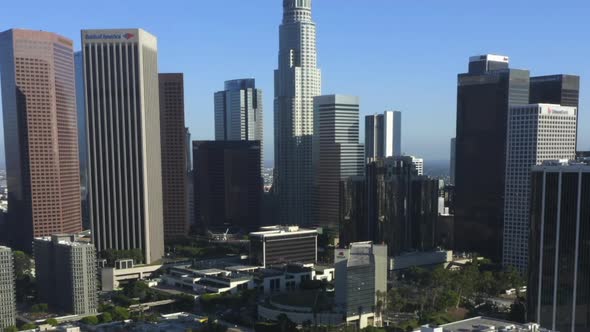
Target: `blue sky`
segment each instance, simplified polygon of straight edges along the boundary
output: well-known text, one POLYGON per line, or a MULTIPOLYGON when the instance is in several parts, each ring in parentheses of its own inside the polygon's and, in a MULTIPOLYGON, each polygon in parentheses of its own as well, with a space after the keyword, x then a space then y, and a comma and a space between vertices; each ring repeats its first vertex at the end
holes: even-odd
MULTIPOLYGON (((590 85, 586 78, 590 76, 590 1, 508 0, 481 1, 477 0, 361 0, 313 0, 313 17, 317 24, 318 58, 323 77, 322 90, 324 94, 336 93, 358 95, 361 99, 361 115, 393 109, 403 111, 402 150, 407 153, 438 160, 449 159, 449 141, 455 131, 456 95, 456 74, 466 71, 469 56, 487 53, 507 55, 511 58, 511 67, 531 70, 532 75, 561 73, 576 74, 582 77, 580 112, 579 149, 590 149, 590 85)), ((147 1, 133 0, 117 1, 44 0, 10 1, 0 2, 0 30, 16 27, 52 31, 74 39, 78 50, 80 43, 80 28, 117 28, 140 27, 159 37, 159 72, 181 72, 185 73, 186 120, 194 139, 213 139, 213 92, 222 89, 224 80, 248 77, 256 78, 258 88, 264 89, 265 143, 266 159, 272 159, 273 123, 273 71, 277 66, 278 30, 282 13, 282 0, 189 0, 147 1)))

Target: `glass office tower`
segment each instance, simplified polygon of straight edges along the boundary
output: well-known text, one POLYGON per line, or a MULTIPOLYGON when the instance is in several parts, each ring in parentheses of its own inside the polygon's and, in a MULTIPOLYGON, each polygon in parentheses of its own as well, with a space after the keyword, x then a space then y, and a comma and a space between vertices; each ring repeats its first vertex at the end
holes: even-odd
POLYGON ((458 75, 455 181, 455 209, 454 240, 456 249, 478 253, 495 261, 500 261, 502 254, 505 163, 505 157, 508 109, 510 105, 529 104, 529 74, 528 70, 508 69, 508 57, 493 55, 470 57, 469 72, 458 75))

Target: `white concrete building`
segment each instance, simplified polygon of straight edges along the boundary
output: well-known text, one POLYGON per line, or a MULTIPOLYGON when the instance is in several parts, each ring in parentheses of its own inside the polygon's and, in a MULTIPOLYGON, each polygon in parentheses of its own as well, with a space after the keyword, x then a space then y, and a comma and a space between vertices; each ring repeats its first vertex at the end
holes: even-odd
POLYGON ((157 38, 142 29, 108 29, 104 30, 81 30, 84 67, 88 157, 89 210, 93 241, 98 252, 110 249, 122 250, 141 249, 147 264, 160 260, 164 255, 163 213, 160 116, 157 38))
POLYGON ((254 287, 253 277, 246 273, 235 272, 226 270, 211 268, 213 269, 198 270, 194 269, 189 266, 183 267, 171 267, 168 272, 161 277, 163 283, 176 288, 183 289, 199 294, 205 294, 210 293, 214 294, 229 293, 234 294, 241 290, 250 289, 254 287))
POLYGON ((151 279, 162 266, 161 264, 149 265, 141 265, 135 266, 119 262, 119 268, 105 267, 100 270, 102 291, 112 291, 120 288, 121 283, 126 283, 134 281, 151 279))
POLYGON ((530 179, 532 167, 548 160, 574 159, 576 151, 576 134, 577 108, 550 104, 532 104, 511 107, 509 111, 507 134, 504 213, 503 264, 514 266, 522 272, 526 271, 527 267, 529 240, 529 213, 530 179))
POLYGON ((4 328, 16 325, 16 308, 15 281, 13 255, 11 249, 7 247, 0 246, 0 332, 4 328))
POLYGON ((414 156, 410 156, 412 159, 412 161, 415 166, 417 172, 420 176, 424 175, 424 160, 421 158, 416 157, 414 156))
POLYGON ((313 106, 313 98, 321 94, 321 74, 317 66, 316 37, 316 27, 311 14, 311 0, 283 0, 283 19, 279 31, 279 43, 278 68, 275 72, 274 126, 275 132, 275 179, 274 188, 279 196, 280 214, 280 224, 309 225, 312 219, 312 183, 313 179, 312 162, 313 106))

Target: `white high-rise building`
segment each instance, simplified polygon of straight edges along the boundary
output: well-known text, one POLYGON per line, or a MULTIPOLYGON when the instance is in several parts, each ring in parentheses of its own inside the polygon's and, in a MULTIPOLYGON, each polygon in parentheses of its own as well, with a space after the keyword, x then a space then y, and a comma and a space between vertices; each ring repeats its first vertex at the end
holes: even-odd
POLYGON ((503 264, 513 266, 523 272, 527 269, 528 252, 529 244, 529 212, 530 180, 532 167, 548 160, 575 159, 577 108, 550 104, 530 104, 510 107, 508 119, 506 157, 503 252, 503 264))
POLYGON ((275 72, 274 128, 275 132, 275 177, 274 190, 279 195, 280 219, 281 224, 310 224, 312 219, 312 185, 313 181, 312 158, 313 112, 313 98, 321 94, 321 73, 317 66, 316 39, 316 27, 311 15, 311 0, 283 0, 284 13, 282 23, 279 29, 279 45, 278 68, 275 72))
POLYGON ((386 111, 382 114, 369 115, 365 117, 365 156, 366 162, 376 158, 383 158, 397 156, 401 156, 401 111, 386 111))
POLYGON ((11 249, 7 247, 0 246, 0 332, 5 328, 17 325, 16 324, 16 308, 15 285, 14 265, 13 256, 11 249))
POLYGON ((418 174, 419 175, 421 176, 424 175, 424 162, 422 158, 419 158, 414 156, 410 156, 418 174))
POLYGON ((84 67, 88 157, 89 161, 88 175, 89 211, 93 242, 99 252, 109 249, 122 250, 141 249, 146 263, 154 262, 164 257, 162 175, 161 158, 159 85, 156 37, 141 29, 109 29, 105 30, 82 30, 82 44, 84 67))

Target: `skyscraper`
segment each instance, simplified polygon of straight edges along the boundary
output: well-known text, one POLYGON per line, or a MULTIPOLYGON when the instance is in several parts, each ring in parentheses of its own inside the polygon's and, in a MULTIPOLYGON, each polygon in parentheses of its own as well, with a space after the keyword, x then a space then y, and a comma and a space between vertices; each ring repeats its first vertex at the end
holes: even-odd
POLYGON ((366 186, 366 181, 364 176, 356 176, 345 179, 340 182, 340 192, 339 196, 340 202, 340 206, 339 210, 340 216, 339 228, 340 226, 339 245, 346 246, 353 242, 365 241, 372 240, 369 236, 369 227, 367 223, 367 209, 366 186))
POLYGON ((409 215, 411 227, 412 245, 412 249, 424 251, 431 250, 437 245, 435 234, 438 216, 439 192, 439 181, 425 176, 417 176, 412 179, 410 183, 410 190, 409 197, 406 199, 407 203, 407 215, 409 215))
POLYGON ((96 314, 98 309, 98 287, 96 253, 94 246, 90 243, 77 241, 75 235, 54 235, 50 237, 35 238, 34 245, 35 267, 39 300, 43 303, 47 303, 54 310, 79 315, 96 314))
POLYGON ((108 249, 126 250, 142 249, 146 264, 159 260, 164 255, 163 226, 159 93, 157 58, 157 41, 154 36, 140 29, 122 30, 82 30, 82 41, 84 61, 89 159, 89 203, 93 241, 98 252, 108 249))
POLYGON ((382 114, 369 115, 365 117, 365 158, 367 163, 371 159, 397 156, 401 155, 401 111, 386 111, 382 114))
POLYGON ((195 207, 197 226, 203 230, 225 231, 228 227, 234 227, 248 232, 259 228, 261 218, 260 212, 263 182, 261 177, 260 156, 260 141, 193 141, 195 207))
POLYGON ((575 159, 577 110, 575 107, 566 107, 550 104, 529 104, 531 105, 513 106, 509 110, 508 123, 506 157, 506 182, 504 211, 503 264, 513 266, 523 273, 526 273, 528 259, 529 225, 529 210, 530 174, 532 166, 541 164, 545 160, 575 159))
POLYGON ((80 173, 79 166, 73 45, 72 40, 50 32, 14 29, 0 33, 0 69, 4 126, 4 134, 10 227, 11 237, 16 247, 30 250, 33 237, 65 232, 81 232, 80 173))
POLYGON ((12 250, 7 247, 0 246, 0 285, 2 285, 0 288, 0 331, 7 327, 16 326, 16 307, 15 284, 15 279, 14 264, 12 250))
POLYGON ((275 181, 272 189, 279 195, 280 219, 281 224, 309 224, 312 219, 312 185, 313 181, 312 164, 313 98, 321 94, 321 74, 317 66, 316 41, 316 28, 311 16, 311 0, 283 0, 283 19, 279 31, 279 45, 278 68, 275 72, 275 98, 274 102, 275 120, 275 181))
POLYGON ((313 205, 314 215, 314 224, 322 227, 333 234, 339 234, 339 216, 340 204, 339 196, 340 182, 348 177, 364 175, 363 147, 359 142, 359 98, 354 96, 332 95, 314 97, 314 124, 313 149, 314 199, 313 205))
POLYGON ((542 103, 554 104, 572 107, 579 109, 579 101, 580 77, 575 75, 569 75, 559 74, 557 75, 552 75, 532 77, 530 79, 530 97, 529 99, 531 104, 542 103))
POLYGON ((82 51, 74 52, 75 71, 76 93, 77 130, 78 136, 80 175, 82 225, 84 229, 90 229, 88 210, 88 153, 86 129, 86 117, 85 100, 83 56, 82 51))
POLYGON ((185 158, 187 157, 184 109, 184 82, 182 73, 160 73, 159 79, 160 120, 161 140, 163 216, 164 232, 164 238, 169 239, 178 238, 188 235, 189 225, 187 211, 187 162, 185 158))
POLYGON ((456 249, 476 252, 495 261, 501 260, 503 227, 505 156, 508 108, 512 105, 529 104, 529 74, 528 70, 508 69, 508 57, 492 55, 470 57, 469 72, 458 75, 455 188, 455 230, 454 239, 456 249))
POLYGON ((366 171, 367 226, 369 237, 377 243, 384 243, 388 245, 389 255, 393 256, 411 250, 428 250, 434 246, 434 226, 436 222, 438 209, 438 196, 439 192, 438 181, 424 176, 419 176, 411 157, 407 156, 378 159, 367 164, 366 171))
POLYGON ((261 141, 261 146, 263 139, 263 105, 262 90, 256 88, 254 79, 236 79, 225 82, 224 90, 216 92, 214 96, 215 118, 215 140, 248 140, 252 141, 256 140, 261 141))
POLYGON ((557 104, 562 106, 579 107, 579 95, 580 77, 575 75, 569 75, 559 74, 557 75, 553 75, 530 77, 530 104, 542 103, 557 104))
POLYGON ((531 195, 530 242, 527 297, 527 320, 539 323, 542 327, 556 331, 590 331, 590 325, 590 167, 585 163, 560 163, 553 161, 533 168, 531 182, 531 195))
POLYGON ((452 138, 451 140, 450 149, 450 184, 453 185, 455 184, 455 177, 456 157, 456 138, 452 138))
POLYGON ((186 209, 187 219, 189 224, 189 228, 194 225, 195 221, 194 188, 194 175, 193 166, 192 147, 191 134, 188 127, 185 130, 185 149, 186 147, 185 157, 187 162, 186 165, 186 184, 187 192, 186 199, 187 197, 186 209))

